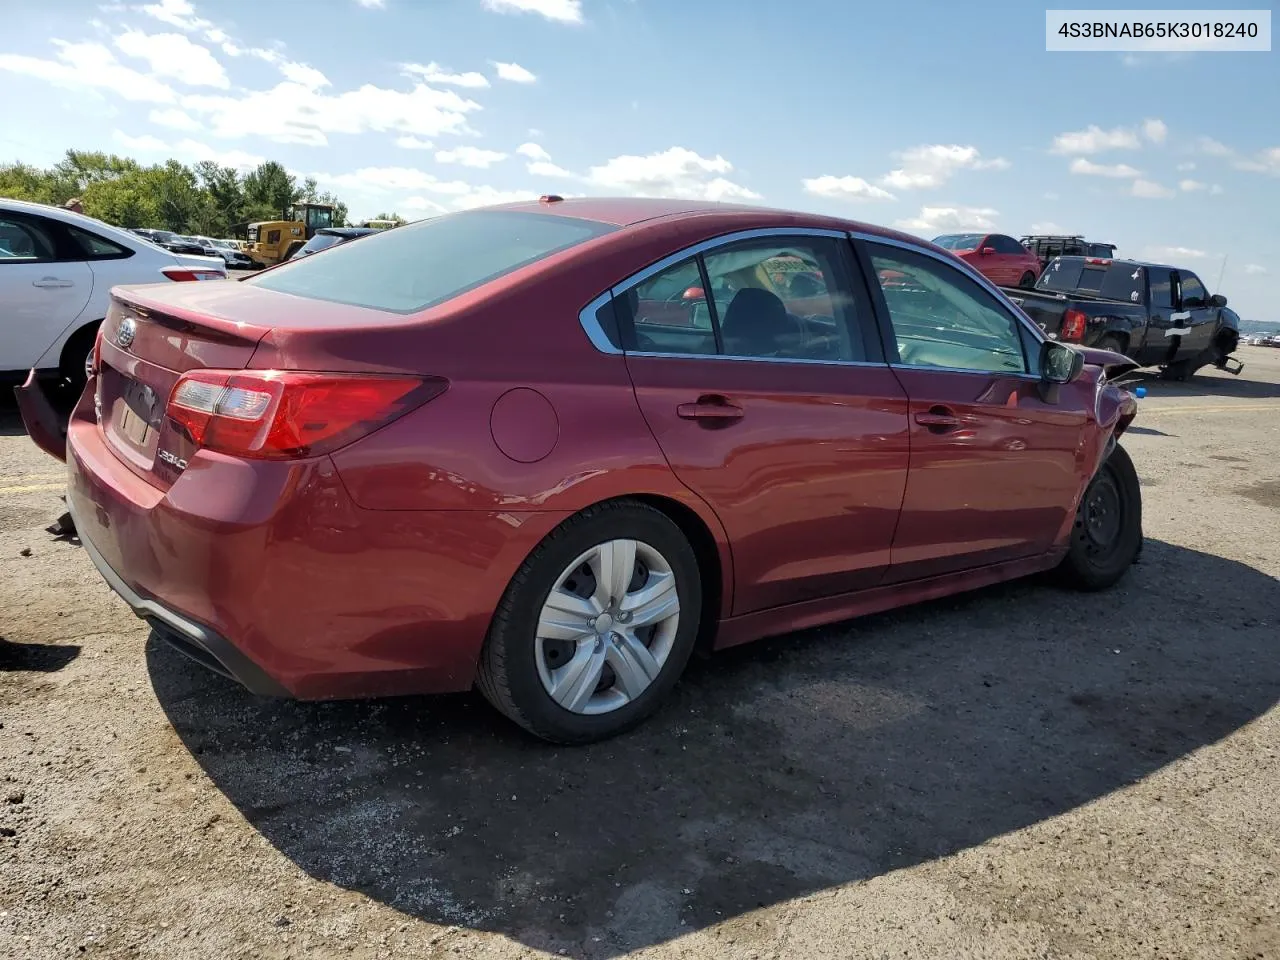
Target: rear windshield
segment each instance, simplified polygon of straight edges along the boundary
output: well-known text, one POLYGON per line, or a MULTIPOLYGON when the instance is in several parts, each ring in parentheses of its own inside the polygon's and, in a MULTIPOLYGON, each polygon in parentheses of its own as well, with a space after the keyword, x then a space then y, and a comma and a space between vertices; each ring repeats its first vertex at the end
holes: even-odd
POLYGON ((1145 287, 1145 269, 1137 264, 1121 261, 1110 261, 1106 264, 1092 264, 1083 259, 1060 258, 1051 261, 1037 282, 1037 289, 1066 294, 1079 293, 1102 298, 1137 303, 1143 302, 1145 287))
POLYGON ((962 234, 958 235, 944 235, 935 238, 932 242, 936 245, 949 250, 964 250, 975 249, 978 243, 982 241, 986 235, 972 234, 962 234))
POLYGON ((361 243, 341 243, 322 258, 302 257, 245 282, 293 295, 400 313, 412 313, 439 304, 468 290, 555 253, 612 231, 614 227, 596 222, 556 216, 505 211, 468 211, 425 220, 361 238, 361 243))
POLYGON ((299 249, 299 254, 310 254, 329 247, 344 241, 345 238, 339 235, 325 234, 317 234, 306 242, 303 247, 299 249))

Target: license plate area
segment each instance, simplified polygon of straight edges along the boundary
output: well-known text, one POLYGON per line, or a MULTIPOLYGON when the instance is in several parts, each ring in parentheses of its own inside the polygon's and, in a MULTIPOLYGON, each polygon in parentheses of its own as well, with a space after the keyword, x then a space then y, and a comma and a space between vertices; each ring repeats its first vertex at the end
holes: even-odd
POLYGON ((118 427, 122 435, 131 443, 140 449, 146 449, 158 426, 156 418, 157 395, 150 386, 134 381, 126 383, 121 396, 118 427))

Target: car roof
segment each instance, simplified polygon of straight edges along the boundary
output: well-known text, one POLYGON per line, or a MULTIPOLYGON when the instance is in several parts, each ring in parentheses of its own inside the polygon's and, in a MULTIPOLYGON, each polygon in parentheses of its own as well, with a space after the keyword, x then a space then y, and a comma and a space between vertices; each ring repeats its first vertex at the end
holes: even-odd
POLYGON ((59 221, 106 236, 134 243, 138 242, 138 236, 128 230, 62 207, 32 202, 0 198, 0 209, 17 213, 27 213, 34 216, 40 216, 59 221))
POLYGON ((723 219, 726 230, 736 228, 745 220, 756 220, 765 225, 774 220, 781 227, 791 226, 857 232, 929 246, 929 241, 899 231, 834 216, 753 205, 665 198, 592 198, 522 201, 486 208, 546 214, 584 219, 626 228, 656 220, 723 219))

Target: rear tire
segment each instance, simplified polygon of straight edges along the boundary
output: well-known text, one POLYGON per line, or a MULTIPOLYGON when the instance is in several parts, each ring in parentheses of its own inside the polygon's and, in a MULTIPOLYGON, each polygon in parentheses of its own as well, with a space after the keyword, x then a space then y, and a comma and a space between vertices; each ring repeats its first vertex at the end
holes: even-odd
POLYGON ((1019 281, 1018 286, 1023 289, 1031 289, 1034 285, 1036 281, 1036 277, 1034 273, 1030 271, 1026 271, 1021 277, 1019 281))
POLYGON ((1140 482, 1131 460, 1123 447, 1116 445, 1087 487, 1079 504, 1068 552, 1055 572, 1061 581, 1074 588, 1090 591, 1105 589, 1115 584, 1136 560, 1143 542, 1140 482))
POLYGON ((1125 355, 1125 345, 1117 335, 1109 334, 1100 339, 1095 346, 1098 349, 1106 350, 1125 355))
POLYGON ((583 744, 612 737, 639 724, 656 710, 677 682, 696 643, 702 612, 702 584, 695 551, 677 525, 659 510, 637 502, 619 501, 594 506, 564 522, 535 549, 513 577, 496 610, 479 661, 476 686, 494 707, 535 736, 559 744, 583 744), (614 565, 613 544, 632 544, 626 567, 614 565), (609 589, 607 563, 621 572, 621 589, 609 589), (646 602, 645 592, 667 604, 660 609, 646 602))

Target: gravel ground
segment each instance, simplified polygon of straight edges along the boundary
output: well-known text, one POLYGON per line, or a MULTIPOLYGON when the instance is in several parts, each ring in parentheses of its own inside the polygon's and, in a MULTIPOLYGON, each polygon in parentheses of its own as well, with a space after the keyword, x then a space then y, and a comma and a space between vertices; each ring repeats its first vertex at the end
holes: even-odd
POLYGON ((1113 591, 1086 598, 1031 581, 746 647, 692 666, 673 703, 639 732, 603 745, 568 751, 533 743, 472 696, 320 705, 261 701, 148 640, 147 631, 109 592, 80 548, 42 530, 58 513, 58 467, 28 442, 10 408, 0 420, 0 956, 29 960, 82 956, 188 958, 637 956, 751 958, 1280 958, 1280 655, 1280 351, 1245 347, 1243 377, 1202 376, 1186 387, 1153 382, 1128 442, 1143 481, 1148 542, 1141 564, 1113 591))

